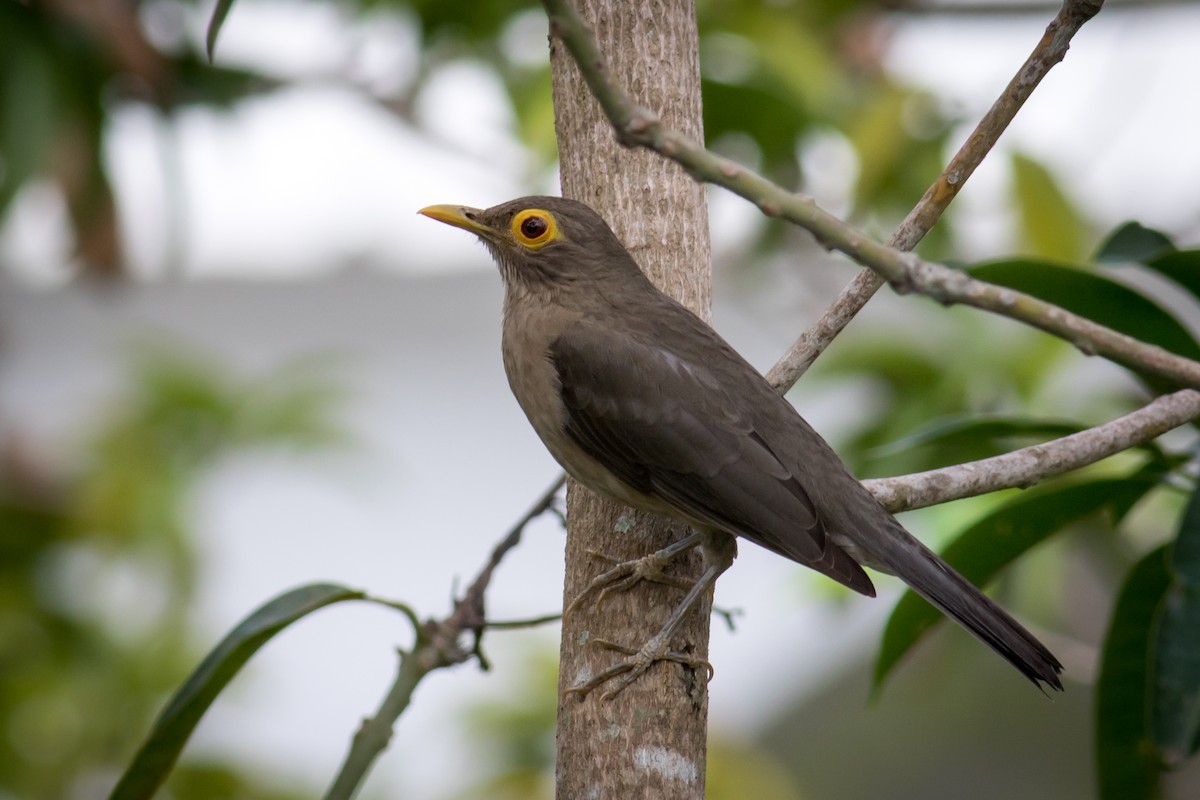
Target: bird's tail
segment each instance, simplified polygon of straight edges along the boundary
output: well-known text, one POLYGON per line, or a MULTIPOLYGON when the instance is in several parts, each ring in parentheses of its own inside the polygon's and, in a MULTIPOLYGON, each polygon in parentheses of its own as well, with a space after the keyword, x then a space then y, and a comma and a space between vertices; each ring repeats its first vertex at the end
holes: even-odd
POLYGON ((884 564, 921 596, 961 625, 1004 658, 1041 689, 1042 682, 1061 692, 1063 688, 1059 675, 1063 666, 1047 648, 1005 611, 936 555, 906 533, 907 543, 919 552, 907 552, 904 558, 887 560, 895 563, 884 564))

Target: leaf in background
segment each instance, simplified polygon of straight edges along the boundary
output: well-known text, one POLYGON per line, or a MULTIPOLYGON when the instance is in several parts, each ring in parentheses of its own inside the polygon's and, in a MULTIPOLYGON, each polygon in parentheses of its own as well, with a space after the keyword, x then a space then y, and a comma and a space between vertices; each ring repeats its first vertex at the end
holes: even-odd
POLYGON ((138 800, 151 797, 166 778, 199 720, 227 684, 259 649, 284 628, 316 610, 338 602, 363 599, 365 593, 334 584, 311 584, 293 589, 269 601, 247 617, 218 644, 183 683, 159 715, 148 737, 110 795, 110 800, 138 800))
POLYGON ((254 71, 241 68, 209 64, 196 54, 188 52, 175 57, 174 70, 173 101, 180 105, 209 106, 215 108, 230 108, 238 101, 275 90, 284 85, 282 81, 254 71))
POLYGON ((212 61, 217 38, 228 14, 235 0, 217 0, 210 21, 206 38, 206 49, 209 60, 212 61))
POLYGON ((499 38, 505 25, 518 14, 540 7, 531 0, 506 0, 502 2, 478 2, 470 4, 468 14, 463 4, 444 0, 358 0, 358 4, 367 9, 382 8, 402 9, 406 14, 415 12, 419 24, 423 47, 428 52, 431 44, 443 45, 451 42, 477 44, 492 44, 499 38))
POLYGON ((864 94, 843 124, 845 134, 859 158, 859 173, 855 193, 856 209, 875 209, 884 200, 901 201, 900 191, 907 199, 924 193, 930 175, 942 169, 943 150, 941 145, 949 125, 939 112, 936 103, 928 95, 904 85, 883 82, 864 94), (938 164, 931 164, 935 153, 938 164))
POLYGON ((50 47, 45 40, 45 33, 30 10, 17 3, 5 3, 0 9, 0 52, 4 53, 4 68, 0 75, 0 215, 22 187, 46 166, 55 139, 61 88, 58 83, 50 47))
POLYGON ((1174 252, 1176 248, 1170 239, 1159 231, 1145 227, 1135 221, 1128 221, 1117 228, 1102 242, 1093 258, 1095 263, 1127 263, 1134 262, 1145 263, 1152 259, 1170 252, 1174 252))
MULTIPOLYGON (((1109 278, 1101 272, 1094 272, 1032 259, 1014 259, 981 264, 970 268, 970 273, 977 278, 1028 293, 1132 337, 1155 344, 1187 358, 1200 359, 1200 347, 1187 329, 1170 313, 1142 294, 1109 278)), ((1154 388, 1169 388, 1163 381, 1144 378, 1154 388)))
MULTIPOLYGON (((1157 483, 1147 475, 1135 474, 1123 479, 1106 479, 1031 490, 1016 497, 968 527, 946 549, 940 556, 976 586, 984 586, 1005 566, 1067 525, 1101 510, 1109 510, 1119 517, 1157 483)), ((908 589, 892 612, 884 632, 874 674, 874 687, 877 692, 887 676, 900 660, 925 633, 943 618, 942 614, 917 594, 908 589)))
POLYGON ((1200 250, 1183 250, 1164 254, 1145 263, 1146 267, 1159 273, 1185 289, 1195 298, 1200 299, 1200 250))
POLYGON ((540 158, 539 168, 546 168, 556 163, 558 152, 554 129, 554 112, 552 98, 550 70, 548 64, 541 68, 526 70, 505 77, 505 83, 510 101, 516 115, 518 136, 521 142, 540 158))
POLYGON ((704 107, 704 129, 707 140, 713 143, 725 135, 743 133, 752 138, 762 154, 764 172, 795 177, 799 169, 796 142, 801 133, 812 123, 803 106, 791 98, 784 97, 777 91, 766 90, 751 84, 729 84, 706 78, 702 84, 704 107))
POLYGON ((1153 622, 1169 582, 1164 546, 1146 556, 1131 570, 1118 597, 1104 642, 1096 688, 1096 759, 1100 800, 1136 800, 1155 796, 1159 770, 1152 753, 1148 723, 1148 687, 1150 660, 1148 655, 1153 635, 1153 622))
POLYGON ((1183 516, 1176 539, 1167 549, 1167 566, 1170 581, 1163 601, 1154 642, 1154 680, 1152 688, 1151 727, 1156 748, 1163 763, 1169 767, 1176 766, 1195 752, 1200 728, 1200 490, 1195 490, 1183 516))
POLYGON ((1082 241, 1086 226, 1082 218, 1049 171, 1038 162, 1025 155, 1014 153, 1012 157, 1014 200, 1020 215, 1022 236, 1032 255, 1069 261, 1081 258, 1084 253, 1082 241))
POLYGON ((936 447, 944 450, 948 458, 953 458, 955 463, 983 458, 1009 451, 1010 439, 1021 438, 1043 441, 1076 433, 1087 427, 1076 423, 1046 420, 1028 417, 982 417, 970 416, 942 417, 906 436, 883 445, 868 455, 875 457, 889 456, 919 447, 936 447))

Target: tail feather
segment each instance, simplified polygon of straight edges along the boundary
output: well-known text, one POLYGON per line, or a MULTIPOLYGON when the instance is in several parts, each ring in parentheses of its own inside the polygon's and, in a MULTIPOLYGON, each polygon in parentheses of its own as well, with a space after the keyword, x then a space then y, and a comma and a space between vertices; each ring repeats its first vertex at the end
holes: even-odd
POLYGON ((947 564, 913 539, 920 553, 908 553, 902 564, 888 564, 889 569, 929 602, 953 619, 1004 658, 1041 689, 1043 682, 1055 690, 1063 690, 1060 676, 1062 665, 1048 649, 1005 611, 947 564))

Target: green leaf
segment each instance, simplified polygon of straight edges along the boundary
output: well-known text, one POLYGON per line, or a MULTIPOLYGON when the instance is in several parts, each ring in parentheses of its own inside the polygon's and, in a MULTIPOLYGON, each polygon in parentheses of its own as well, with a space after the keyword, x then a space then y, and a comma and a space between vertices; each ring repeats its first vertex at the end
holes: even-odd
POLYGON ((1021 231, 1026 244, 1033 255, 1064 260, 1078 259, 1083 255, 1082 236, 1086 226, 1069 199, 1060 189, 1056 180, 1043 165, 1029 157, 1015 152, 1012 158, 1014 195, 1021 220, 1021 231))
POLYGON ((262 95, 279 88, 283 85, 283 81, 246 69, 211 64, 198 55, 189 52, 176 57, 174 65, 173 101, 180 105, 194 105, 225 109, 248 97, 262 95))
POLYGON ((1166 253, 1145 263, 1146 267, 1157 272, 1185 289, 1195 298, 1200 299, 1200 250, 1186 250, 1166 253))
POLYGON ((19 190, 40 172, 47 168, 59 129, 59 106, 62 101, 62 74, 56 74, 52 49, 46 38, 44 27, 30 10, 19 4, 6 4, 0 11, 0 52, 4 53, 4 68, 0 77, 0 213, 4 212, 19 190))
POLYGON ((1160 758, 1166 766, 1176 766, 1196 751, 1197 738, 1200 734, 1200 592, 1200 488, 1193 494, 1183 516, 1177 538, 1167 551, 1167 564, 1170 580, 1159 616, 1154 649, 1154 681, 1152 691, 1151 726, 1154 740, 1160 758))
MULTIPOLYGON (((969 270, 977 278, 1028 293, 1132 337, 1155 344, 1187 358, 1200 359, 1200 346, 1188 330, 1170 313, 1142 294, 1111 279, 1102 272, 1087 271, 1054 263, 1030 259, 1016 259, 979 264, 969 270)), ((1147 383, 1157 389, 1170 388, 1163 381, 1143 376, 1147 383)))
POLYGON ((317 583, 295 588, 269 601, 247 617, 218 644, 183 683, 155 721, 148 737, 110 795, 110 800, 133 800, 151 797, 166 778, 199 720, 227 684, 258 650, 285 627, 321 608, 342 601, 364 599, 365 593, 334 584, 317 583))
POLYGON ((1096 756, 1099 797, 1103 800, 1136 800, 1155 796, 1159 769, 1153 754, 1148 727, 1148 687, 1153 623, 1169 581, 1164 547, 1151 552, 1132 569, 1118 597, 1104 642, 1096 691, 1096 756))
POLYGON ((771 172, 798 168, 796 142, 802 131, 812 123, 803 106, 793 98, 784 96, 774 87, 765 89, 753 84, 732 85, 715 80, 707 79, 702 82, 702 91, 705 102, 703 121, 706 139, 712 143, 729 134, 743 133, 751 137, 762 153, 764 171, 771 172))
MULTIPOLYGON (((1066 525, 1104 509, 1120 517, 1157 483, 1149 475, 1140 473, 1126 478, 1097 480, 1084 483, 1067 484, 1032 490, 1019 495, 968 527, 946 548, 941 557, 976 586, 985 586, 1001 569, 1066 525)), ((890 672, 923 635, 943 618, 942 614, 913 591, 907 590, 892 612, 884 632, 874 674, 874 685, 877 691, 890 672)))
POLYGON ((1099 263, 1144 263, 1152 259, 1170 252, 1174 252, 1176 248, 1170 239, 1159 231, 1145 227, 1134 221, 1128 221, 1113 231, 1099 247, 1092 261, 1099 263))
POLYGON ((206 49, 208 57, 211 63, 214 52, 217 38, 228 14, 235 0, 217 0, 211 17, 206 39, 206 49))
POLYGON ((919 447, 937 447, 952 450, 956 456, 966 451, 973 454, 958 461, 981 458, 1008 450, 1001 447, 1002 441, 1017 438, 1028 438, 1042 440, 1069 435, 1081 431, 1085 427, 1076 423, 1045 420, 1028 417, 981 417, 973 415, 941 418, 908 435, 875 449, 870 455, 874 457, 890 456, 919 447))
MULTIPOLYGON (((1031 417, 986 417, 962 415, 942 417, 908 435, 874 448, 868 455, 874 459, 886 458, 922 448, 936 451, 938 463, 922 468, 934 468, 941 464, 952 463, 957 464, 991 457, 1012 451, 1016 447, 1028 446, 1080 432, 1088 427, 1074 422, 1042 419, 1031 417)), ((1157 463, 1171 467, 1176 462, 1152 439, 1134 446, 1146 453, 1157 463)))

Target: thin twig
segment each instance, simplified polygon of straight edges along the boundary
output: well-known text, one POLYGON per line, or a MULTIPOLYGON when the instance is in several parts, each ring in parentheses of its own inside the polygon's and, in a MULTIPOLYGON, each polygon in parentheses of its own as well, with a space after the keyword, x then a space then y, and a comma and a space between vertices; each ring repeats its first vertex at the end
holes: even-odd
MULTIPOLYGON (((911 251, 933 227, 1050 69, 1062 60, 1075 33, 1098 12, 1103 0, 1066 0, 1027 59, 943 171, 889 239, 888 245, 900 251, 911 251)), ((791 387, 850 322, 884 283, 884 279, 871 268, 864 268, 838 296, 817 321, 797 339, 766 375, 768 382, 779 391, 786 392, 791 387)))
MULTIPOLYGON (((374 715, 365 719, 353 738, 350 749, 336 778, 325 796, 326 800, 349 800, 357 792, 374 762, 390 741, 395 721, 410 703, 413 692, 424 676, 435 669, 457 665, 475 656, 484 670, 489 666, 480 648, 482 633, 486 628, 506 626, 487 622, 484 612, 484 596, 495 570, 504 558, 519 542, 528 524, 554 506, 555 497, 565 482, 565 476, 560 476, 498 543, 480 572, 444 620, 431 619, 417 626, 416 640, 411 651, 401 651, 398 673, 385 698, 374 715), (474 635, 474 643, 469 650, 459 642, 467 631, 474 635)), ((411 610, 403 607, 412 619, 411 610)))
POLYGON ((1104 424, 1048 442, 1020 449, 994 457, 944 468, 892 478, 868 480, 862 482, 885 507, 894 512, 914 509, 1009 488, 1032 486, 1043 479, 1077 469, 1149 441, 1170 430, 1200 417, 1200 391, 1185 389, 1155 399, 1142 408, 1104 424))

